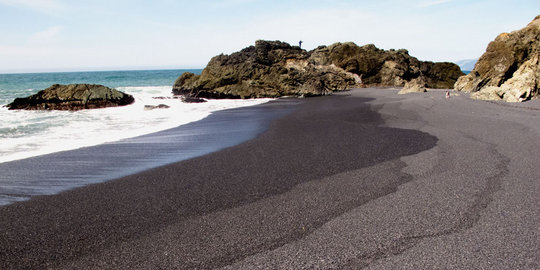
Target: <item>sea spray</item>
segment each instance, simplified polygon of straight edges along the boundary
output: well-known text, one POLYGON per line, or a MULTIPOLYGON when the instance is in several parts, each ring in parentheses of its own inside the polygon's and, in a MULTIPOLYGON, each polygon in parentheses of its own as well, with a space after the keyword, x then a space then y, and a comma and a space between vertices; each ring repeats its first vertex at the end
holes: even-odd
POLYGON ((159 83, 171 82, 183 71, 128 71, 114 72, 88 72, 66 73, 1 75, 0 87, 0 116, 2 120, 0 124, 0 162, 6 162, 45 154, 91 146, 152 133, 185 124, 202 119, 215 111, 265 103, 270 99, 237 100, 209 100, 208 102, 195 104, 183 103, 178 99, 171 98, 171 86, 167 85, 159 86, 146 85, 150 82, 159 83), (10 111, 3 106, 16 97, 27 96, 38 91, 28 87, 32 85, 42 86, 44 82, 49 83, 56 79, 61 83, 102 83, 134 96, 136 102, 129 106, 77 111, 28 111, 18 110, 10 111), (144 110, 144 105, 158 105, 160 104, 169 105, 167 109, 144 110), (138 84, 141 86, 125 86, 131 84, 138 84))

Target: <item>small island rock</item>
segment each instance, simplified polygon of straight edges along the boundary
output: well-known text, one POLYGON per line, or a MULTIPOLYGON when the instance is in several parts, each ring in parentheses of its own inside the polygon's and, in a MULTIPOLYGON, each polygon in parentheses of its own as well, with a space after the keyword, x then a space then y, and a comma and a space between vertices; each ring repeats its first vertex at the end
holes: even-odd
POLYGON ((167 109, 171 107, 165 104, 160 104, 158 105, 146 105, 144 106, 144 110, 148 110, 161 109, 167 109))
POLYGON ((7 105, 8 109, 13 110, 17 109, 32 110, 76 110, 102 108, 128 105, 134 102, 133 96, 102 85, 84 84, 73 84, 65 85, 55 84, 50 87, 40 91, 36 94, 23 98, 17 98, 11 103, 7 105))

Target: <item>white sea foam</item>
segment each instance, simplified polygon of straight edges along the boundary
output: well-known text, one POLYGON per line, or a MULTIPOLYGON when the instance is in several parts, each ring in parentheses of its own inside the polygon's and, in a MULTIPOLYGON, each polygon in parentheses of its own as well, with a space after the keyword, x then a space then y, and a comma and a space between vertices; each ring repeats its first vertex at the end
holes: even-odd
POLYGON ((157 99, 153 97, 171 97, 171 86, 156 86, 154 87, 119 87, 118 90, 131 94, 135 97, 135 103, 129 106, 71 112, 67 111, 9 111, 5 108, 0 108, 2 119, 0 123, 0 163, 56 152, 68 150, 110 142, 156 132, 203 119, 211 113, 220 110, 254 105, 267 102, 271 99, 235 100, 210 100, 205 103, 183 103, 177 99, 157 99), (157 105, 166 104, 171 108, 165 109, 144 110, 144 105, 157 105))

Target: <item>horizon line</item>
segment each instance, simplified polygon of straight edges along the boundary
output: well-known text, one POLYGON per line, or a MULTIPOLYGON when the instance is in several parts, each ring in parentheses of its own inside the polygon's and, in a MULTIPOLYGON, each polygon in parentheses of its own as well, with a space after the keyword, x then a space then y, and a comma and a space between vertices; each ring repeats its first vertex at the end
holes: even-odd
POLYGON ((15 74, 33 74, 56 73, 66 73, 89 72, 103 72, 126 71, 137 71, 170 70, 200 70, 205 69, 202 67, 119 67, 115 68, 105 68, 101 69, 97 68, 85 68, 63 69, 47 69, 25 70, 15 70, 9 71, 11 70, 4 71, 0 70, 0 75, 15 74))

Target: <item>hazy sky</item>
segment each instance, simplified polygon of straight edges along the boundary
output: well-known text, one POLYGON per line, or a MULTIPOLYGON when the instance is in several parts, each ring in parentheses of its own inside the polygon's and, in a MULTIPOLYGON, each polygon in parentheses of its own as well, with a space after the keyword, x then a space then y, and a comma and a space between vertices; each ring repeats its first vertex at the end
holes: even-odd
POLYGON ((299 40, 304 40, 303 47, 309 49, 338 42, 352 41, 359 45, 372 43, 381 48, 406 48, 414 56, 421 60, 440 61, 454 61, 479 57, 485 51, 486 45, 500 33, 519 29, 527 25, 540 11, 540 0, 381 0, 377 1, 349 0, 288 0, 201 0, 197 1, 169 0, 0 0, 0 72, 16 72, 172 68, 203 68, 212 56, 222 53, 228 54, 253 44, 256 39, 281 40, 296 45, 299 40))

